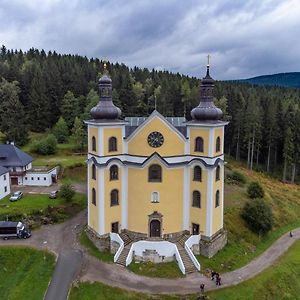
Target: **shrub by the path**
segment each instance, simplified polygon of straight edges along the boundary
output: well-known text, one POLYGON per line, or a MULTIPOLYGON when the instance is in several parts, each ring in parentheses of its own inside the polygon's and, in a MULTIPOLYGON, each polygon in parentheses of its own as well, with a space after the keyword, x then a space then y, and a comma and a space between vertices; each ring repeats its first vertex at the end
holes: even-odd
POLYGON ((264 191, 263 187, 258 183, 260 182, 251 182, 248 187, 247 192, 249 196, 251 199, 258 198, 263 198, 264 196, 264 191))

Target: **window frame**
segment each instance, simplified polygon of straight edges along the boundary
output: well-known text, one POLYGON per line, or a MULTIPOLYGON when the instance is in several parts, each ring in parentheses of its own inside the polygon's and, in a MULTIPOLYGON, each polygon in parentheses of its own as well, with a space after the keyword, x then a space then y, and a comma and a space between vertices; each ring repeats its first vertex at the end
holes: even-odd
POLYGON ((198 137, 195 138, 195 148, 194 148, 195 150, 193 151, 203 153, 204 151, 204 140, 203 138, 198 136, 198 137))
POLYGON ((113 206, 118 206, 119 204, 119 193, 118 189, 113 189, 112 191, 111 189, 110 196, 110 204, 111 208, 113 206), (115 199, 113 198, 114 194, 116 198, 115 199))
POLYGON ((151 193, 151 203, 159 203, 160 202, 159 199, 159 192, 155 191, 151 193), (154 195, 157 195, 157 200, 153 199, 155 198, 154 195))
POLYGON ((96 192, 95 188, 92 188, 92 204, 96 206, 97 206, 96 196, 96 192))
POLYGON ((96 180, 96 168, 95 164, 92 164, 92 179, 95 180, 96 180))
POLYGON ((113 165, 109 168, 110 177, 110 181, 117 180, 119 180, 119 167, 115 164, 113 165), (113 170, 113 168, 116 168, 116 170, 113 170))
POLYGON ((221 150, 221 141, 219 135, 216 139, 216 152, 220 152, 221 150))
POLYGON ((215 181, 219 181, 220 179, 220 167, 219 164, 216 168, 216 172, 215 181))
POLYGON ((92 138, 92 151, 95 152, 97 151, 96 143, 96 139, 94 135, 92 138))
POLYGON ((113 136, 109 138, 108 143, 108 152, 113 152, 118 151, 117 148, 118 150, 117 143, 117 138, 114 136, 113 136))
POLYGON ((220 206, 220 192, 221 191, 217 190, 215 196, 215 208, 216 208, 220 206))
POLYGON ((202 182, 202 169, 201 167, 197 165, 197 167, 196 165, 193 169, 193 181, 202 182), (200 172, 199 174, 196 173, 196 169, 197 171, 199 168, 200 172), (200 176, 195 176, 198 175, 199 175, 200 174, 200 176))
POLYGON ((192 207, 199 208, 201 208, 201 192, 198 190, 194 190, 192 194, 192 207), (199 204, 198 202, 199 200, 199 204))
POLYGON ((148 182, 162 182, 162 167, 158 164, 153 164, 149 166, 148 171, 148 182), (153 176, 153 172, 157 172, 157 176, 153 176), (157 168, 156 170, 154 169, 157 168))

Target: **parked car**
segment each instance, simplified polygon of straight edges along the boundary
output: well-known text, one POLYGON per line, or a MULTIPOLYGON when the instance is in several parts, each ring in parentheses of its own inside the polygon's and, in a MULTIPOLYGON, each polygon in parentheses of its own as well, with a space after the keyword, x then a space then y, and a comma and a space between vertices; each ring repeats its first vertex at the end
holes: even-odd
POLYGON ((55 191, 51 191, 49 194, 49 198, 52 199, 56 199, 58 195, 58 192, 60 191, 56 190, 55 191))
POLYGON ((9 200, 12 202, 16 201, 22 198, 23 196, 23 192, 19 191, 15 191, 17 192, 14 192, 11 196, 9 200))
POLYGON ((30 237, 31 236, 31 232, 26 225, 21 222, 20 222, 0 221, 0 237, 4 238, 2 239, 7 239, 12 237, 17 238, 22 238, 26 239, 30 237))

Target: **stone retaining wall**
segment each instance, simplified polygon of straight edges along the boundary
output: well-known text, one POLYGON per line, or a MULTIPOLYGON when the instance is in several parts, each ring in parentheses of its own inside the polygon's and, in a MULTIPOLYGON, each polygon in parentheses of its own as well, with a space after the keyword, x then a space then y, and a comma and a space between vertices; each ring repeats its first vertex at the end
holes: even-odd
POLYGON ((201 236, 201 239, 199 243, 200 249, 200 254, 207 257, 211 258, 212 257, 227 244, 227 231, 226 231, 222 229, 218 232, 210 239, 204 236, 201 236))
POLYGON ((87 226, 86 231, 86 233, 88 237, 93 243, 97 248, 98 250, 103 251, 110 251, 111 247, 110 236, 111 235, 107 234, 101 236, 91 228, 92 227, 87 226))

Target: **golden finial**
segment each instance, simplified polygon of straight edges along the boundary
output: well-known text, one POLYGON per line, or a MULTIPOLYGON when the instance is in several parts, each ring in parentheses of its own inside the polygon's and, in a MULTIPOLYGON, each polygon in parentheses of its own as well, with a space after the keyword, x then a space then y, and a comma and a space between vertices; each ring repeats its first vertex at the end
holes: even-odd
POLYGON ((108 70, 107 69, 107 65, 108 61, 106 57, 102 59, 103 63, 104 71, 108 70))

